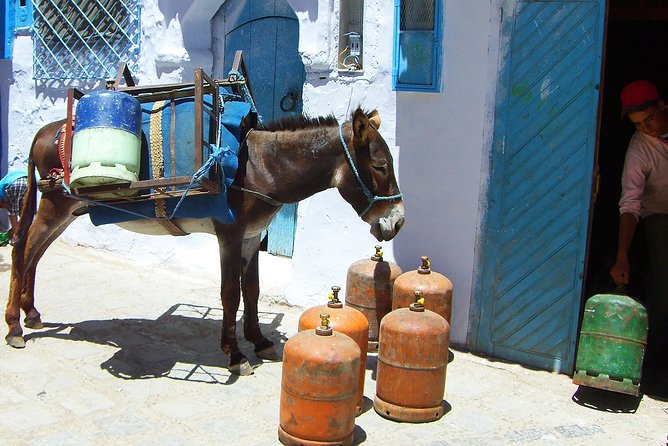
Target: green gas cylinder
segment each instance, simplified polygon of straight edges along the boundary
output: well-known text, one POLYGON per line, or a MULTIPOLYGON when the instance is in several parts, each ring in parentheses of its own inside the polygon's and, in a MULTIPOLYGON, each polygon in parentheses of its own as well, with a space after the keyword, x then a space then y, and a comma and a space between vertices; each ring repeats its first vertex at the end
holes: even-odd
POLYGON ((612 294, 597 294, 586 301, 576 360, 576 371, 573 377, 573 383, 637 396, 639 392, 643 360, 647 341, 648 322, 646 309, 642 304, 628 296, 612 294))

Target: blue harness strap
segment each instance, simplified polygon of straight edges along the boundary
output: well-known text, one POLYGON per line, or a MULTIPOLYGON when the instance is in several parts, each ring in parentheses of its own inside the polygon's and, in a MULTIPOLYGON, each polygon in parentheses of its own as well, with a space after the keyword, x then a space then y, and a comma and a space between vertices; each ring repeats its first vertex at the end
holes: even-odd
POLYGON ((343 146, 347 161, 361 189, 368 201, 368 205, 365 210, 358 214, 362 218, 371 208, 377 201, 389 201, 403 198, 401 193, 389 196, 378 196, 372 193, 368 187, 364 184, 354 163, 349 149, 345 141, 342 130, 343 124, 339 124, 339 132, 340 140, 343 146))

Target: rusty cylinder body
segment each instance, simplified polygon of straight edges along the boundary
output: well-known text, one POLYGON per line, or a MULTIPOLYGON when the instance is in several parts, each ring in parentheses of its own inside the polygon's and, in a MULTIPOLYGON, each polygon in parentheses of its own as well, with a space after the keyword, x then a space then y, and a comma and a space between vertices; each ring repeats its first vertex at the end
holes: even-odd
POLYGON ((326 305, 316 306, 304 311, 300 317, 298 327, 299 332, 315 329, 320 325, 320 315, 327 312, 330 316, 330 327, 334 330, 342 333, 348 336, 357 344, 360 349, 360 360, 356 410, 356 415, 361 414, 363 408, 364 388, 365 379, 369 324, 365 316, 359 311, 351 307, 345 306, 337 299, 334 299, 326 305))
POLYGON ((296 334, 287 341, 284 347, 283 358, 278 438, 285 445, 322 446, 331 445, 351 445, 354 437, 355 418, 360 352, 358 345, 348 336, 328 328, 328 334, 321 334, 322 326, 315 330, 306 330, 296 334))
POLYGON ((345 299, 345 304, 359 311, 368 319, 369 327, 368 352, 376 352, 378 348, 379 332, 379 327, 381 319, 392 310, 393 285, 397 277, 402 274, 401 268, 394 263, 383 260, 380 246, 376 246, 376 254, 369 259, 365 259, 354 263, 348 268, 345 299))
POLYGON ((426 422, 438 419, 443 415, 446 373, 450 333, 449 323, 444 318, 418 304, 411 304, 410 308, 403 308, 392 311, 381 322, 374 409, 380 415, 391 420, 411 422, 426 422))
POLYGON ((431 270, 428 257, 422 257, 422 265, 416 270, 406 272, 402 274, 395 280, 393 288, 393 294, 392 309, 395 310, 399 308, 408 308, 411 303, 415 302, 415 291, 420 290, 425 300, 425 308, 435 312, 444 317, 450 325, 451 321, 453 289, 453 283, 445 276, 435 271, 431 270))

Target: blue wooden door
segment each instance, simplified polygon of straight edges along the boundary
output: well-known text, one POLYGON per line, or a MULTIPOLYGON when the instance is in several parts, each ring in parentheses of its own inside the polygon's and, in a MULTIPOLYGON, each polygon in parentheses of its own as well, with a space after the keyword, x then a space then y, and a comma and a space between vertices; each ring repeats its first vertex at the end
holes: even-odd
MULTIPOLYGON (((305 75, 304 66, 298 51, 299 35, 299 23, 295 13, 286 0, 243 0, 225 2, 213 18, 214 49, 214 77, 226 77, 237 50, 242 50, 245 64, 249 72, 249 77, 257 109, 264 122, 295 114, 301 114, 303 108, 302 91, 305 75)), ((268 243, 267 250, 272 253, 290 257, 293 251, 297 214, 297 203, 283 206, 272 222, 268 230, 268 243)))
POLYGON ((602 58, 605 0, 537 1, 506 1, 502 26, 503 66, 497 91, 497 103, 487 210, 482 234, 479 277, 472 316, 472 347, 479 352, 545 369, 568 373, 572 372, 580 312, 591 200, 602 58))

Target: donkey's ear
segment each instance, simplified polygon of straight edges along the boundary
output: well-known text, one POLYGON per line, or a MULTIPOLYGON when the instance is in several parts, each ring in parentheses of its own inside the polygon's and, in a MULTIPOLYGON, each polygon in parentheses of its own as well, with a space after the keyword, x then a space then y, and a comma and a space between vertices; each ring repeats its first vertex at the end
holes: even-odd
POLYGON ((369 119, 366 115, 362 110, 358 108, 355 112, 353 116, 353 120, 352 124, 354 136, 355 139, 362 142, 364 144, 366 144, 368 140, 368 135, 369 119))
POLYGON ((375 129, 379 129, 381 125, 381 120, 379 116, 378 110, 374 110, 368 115, 370 123, 375 129))

